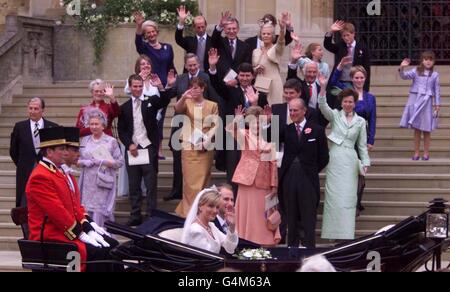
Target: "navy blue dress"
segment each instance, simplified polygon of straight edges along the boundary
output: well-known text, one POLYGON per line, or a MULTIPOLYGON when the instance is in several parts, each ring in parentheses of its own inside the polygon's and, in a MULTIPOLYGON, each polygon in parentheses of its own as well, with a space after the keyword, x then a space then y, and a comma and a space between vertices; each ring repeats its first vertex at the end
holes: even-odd
MULTIPOLYGON (((356 104, 355 111, 356 113, 367 121, 368 128, 367 132, 368 138, 366 143, 373 146, 375 142, 376 126, 376 98, 371 93, 364 91, 363 94, 363 100, 359 100, 356 104)), ((339 81, 342 73, 343 72, 336 69, 330 79, 330 85, 331 87, 335 86, 341 89, 344 89, 350 87, 346 84, 339 81)))
POLYGON ((162 82, 163 86, 166 86, 167 82, 167 77, 168 73, 171 69, 175 69, 174 64, 174 53, 171 44, 161 43, 161 48, 157 50, 151 46, 148 42, 144 41, 142 35, 136 35, 135 42, 137 52, 141 55, 143 54, 147 56, 151 59, 152 63, 152 73, 157 74, 162 82))
MULTIPOLYGON (((139 54, 148 56, 152 62, 152 73, 157 74, 161 81, 163 86, 165 87, 167 83, 167 78, 168 72, 172 69, 176 70, 174 64, 174 53, 171 44, 161 43, 161 48, 157 49, 153 48, 150 44, 143 39, 142 35, 136 34, 135 41, 136 49, 139 54)), ((163 138, 163 131, 166 109, 165 107, 161 113, 161 117, 158 121, 158 131, 160 138, 161 142, 163 138)))

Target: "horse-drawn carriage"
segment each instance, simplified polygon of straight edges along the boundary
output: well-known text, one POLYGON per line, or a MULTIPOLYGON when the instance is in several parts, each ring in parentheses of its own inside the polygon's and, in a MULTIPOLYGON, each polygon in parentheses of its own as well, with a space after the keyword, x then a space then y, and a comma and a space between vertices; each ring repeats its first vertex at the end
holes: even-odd
MULTIPOLYGON (((441 254, 447 250, 450 244, 448 236, 448 228, 449 224, 446 201, 439 198, 431 202, 428 211, 418 216, 412 216, 397 224, 373 234, 351 241, 326 248, 309 249, 280 247, 267 249, 271 254, 271 258, 256 260, 241 259, 234 256, 213 253, 181 243, 175 234, 183 227, 183 219, 160 211, 155 211, 152 217, 137 229, 130 228, 113 222, 106 223, 109 232, 129 239, 111 251, 113 263, 126 266, 126 271, 186 271, 211 272, 227 267, 248 272, 272 272, 295 271, 300 268, 303 259, 319 254, 323 255, 334 266, 337 271, 359 271, 378 270, 384 272, 412 272, 424 265, 432 272, 441 268, 441 254)), ((68 262, 63 255, 63 251, 55 252, 55 258, 49 258, 49 250, 61 247, 51 247, 52 243, 40 242, 35 242, 29 245, 26 240, 19 240, 24 268, 39 269, 46 267, 51 270, 53 263, 63 271, 68 262), (33 266, 29 263, 40 263, 33 266), (31 251, 30 246, 35 247, 31 251)), ((259 248, 256 244, 242 240, 237 249, 250 248, 259 248)))

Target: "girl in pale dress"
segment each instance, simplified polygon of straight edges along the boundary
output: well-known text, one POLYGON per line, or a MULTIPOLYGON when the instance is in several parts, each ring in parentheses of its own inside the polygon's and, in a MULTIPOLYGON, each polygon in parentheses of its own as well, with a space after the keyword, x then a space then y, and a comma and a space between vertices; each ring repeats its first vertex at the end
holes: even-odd
POLYGON ((214 139, 218 128, 219 112, 217 103, 204 99, 204 92, 206 89, 206 83, 201 79, 197 77, 191 80, 188 91, 185 92, 175 106, 175 110, 176 114, 184 114, 184 120, 181 135, 182 145, 175 138, 171 142, 173 147, 181 146, 182 152, 183 192, 183 197, 175 212, 182 217, 186 217, 196 196, 209 182, 214 156, 214 139))
MULTIPOLYGON (((271 80, 270 86, 267 91, 267 88, 258 88, 261 92, 266 92, 269 104, 278 104, 283 102, 282 92, 283 94, 283 83, 280 72, 280 65, 285 45, 285 34, 287 14, 283 14, 282 18, 279 22, 280 28, 280 33, 277 42, 273 43, 276 36, 275 31, 275 27, 269 23, 262 25, 260 33, 263 46, 253 51, 252 64, 255 70, 256 74, 264 78, 271 80)), ((258 76, 255 80, 258 81, 258 76)), ((256 81, 256 86, 259 84, 256 81)))
POLYGON ((345 89, 337 96, 342 106, 342 110, 331 109, 327 103, 326 94, 327 80, 322 75, 319 78, 321 89, 319 96, 319 108, 326 119, 330 122, 331 128, 331 133, 327 136, 330 143, 330 157, 326 172, 325 193, 325 198, 322 227, 322 239, 352 240, 355 236, 355 225, 357 201, 357 194, 358 178, 359 174, 366 175, 370 162, 367 146, 366 121, 355 112, 355 107, 359 97, 358 93, 351 89, 345 89), (358 152, 361 159, 361 162, 358 158, 358 152), (355 149, 355 145, 359 152, 355 149))
POLYGON ((229 254, 233 254, 238 244, 239 238, 235 226, 235 221, 234 210, 228 209, 225 216, 228 228, 225 236, 213 223, 219 212, 219 208, 222 199, 220 193, 214 188, 212 189, 206 189, 200 192, 196 197, 186 219, 183 230, 181 243, 183 243, 215 253, 219 253, 222 246, 229 254))
POLYGON ((412 159, 416 161, 420 159, 420 148, 422 132, 424 139, 424 152, 421 160, 428 161, 430 156, 431 132, 435 130, 438 126, 438 117, 441 103, 440 92, 439 73, 434 71, 435 59, 435 53, 428 51, 421 54, 420 65, 416 68, 406 72, 405 73, 404 68, 410 65, 411 61, 406 58, 401 64, 399 70, 400 77, 404 80, 412 79, 413 83, 410 89, 409 99, 403 114, 400 125, 403 128, 414 128, 414 155, 412 159))
MULTIPOLYGON (((305 75, 306 64, 313 62, 317 62, 319 73, 327 78, 329 77, 330 73, 328 64, 322 60, 324 53, 323 48, 320 44, 316 43, 312 43, 307 46, 304 56, 302 53, 303 46, 301 45, 299 37, 293 32, 291 34, 295 44, 291 52, 291 61, 289 65, 290 69, 295 69, 300 68, 305 75)), ((317 85, 319 82, 317 79, 317 85)))
POLYGON ((120 148, 116 139, 108 135, 103 132, 107 124, 106 118, 103 112, 98 109, 93 109, 85 112, 85 120, 89 122, 90 130, 93 134, 82 138, 81 143, 79 165, 82 169, 79 182, 82 199, 81 200, 89 215, 99 226, 103 227, 106 220, 114 221, 114 213, 116 189, 116 171, 125 164, 120 148), (97 180, 98 172, 102 172, 113 179, 113 184, 108 188, 97 185, 97 180), (93 153, 101 153, 105 151, 109 152, 105 156, 109 156, 113 159, 100 159, 93 153))

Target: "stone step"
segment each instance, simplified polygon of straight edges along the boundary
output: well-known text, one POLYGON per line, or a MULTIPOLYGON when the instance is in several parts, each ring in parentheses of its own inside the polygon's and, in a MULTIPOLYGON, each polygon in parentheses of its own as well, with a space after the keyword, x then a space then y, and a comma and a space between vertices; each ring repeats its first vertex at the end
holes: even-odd
POLYGON ((30 272, 28 271, 23 269, 22 266, 21 260, 21 256, 20 252, 16 251, 0 251, 0 272, 8 272, 10 273, 15 272, 13 273, 20 272, 30 272))
MULTIPOLYGON (((409 81, 391 79, 390 81, 383 84, 373 84, 371 83, 370 92, 374 94, 375 96, 385 94, 404 94, 406 97, 408 94, 412 83, 409 81)), ((441 95, 450 95, 450 84, 441 81, 441 95)))
MULTIPOLYGON (((380 135, 376 134, 375 141, 375 147, 413 147, 413 137, 414 133, 411 129, 408 134, 406 131, 403 135, 399 136, 387 135, 380 135)), ((440 136, 434 136, 436 132, 432 134, 432 138, 431 145, 435 147, 443 148, 450 145, 450 137, 440 136)))
MULTIPOLYGON (((5 196, 2 192, 2 196, 0 198, 0 209, 4 209, 9 210, 15 207, 15 195, 13 196, 8 196, 10 197, 5 196)), ((0 187, 0 191, 3 191, 2 187, 1 189, 0 187)))
POLYGON ((0 251, 19 251, 17 240, 22 238, 24 236, 18 236, 20 237, 14 236, 6 236, 0 235, 0 251))
POLYGON ((372 165, 370 168, 370 173, 400 173, 404 174, 413 173, 434 173, 439 174, 450 173, 450 159, 433 159, 429 161, 412 161, 410 158, 406 159, 390 159, 374 158, 372 161, 372 165))
POLYGON ((9 209, 0 209, 0 223, 12 223, 11 215, 10 214, 11 210, 9 209))
MULTIPOLYGON (((367 202, 375 201, 392 202, 421 202, 426 203, 431 201, 436 198, 443 198, 450 201, 450 189, 440 188, 398 188, 396 187, 392 188, 388 188, 381 185, 380 186, 371 188, 369 187, 365 189, 364 193, 363 200, 367 202)), ((322 187, 322 193, 325 191, 322 187)))
MULTIPOLYGON (((431 188, 436 189, 436 188, 449 189, 450 187, 450 175, 446 174, 368 174, 366 180, 366 187, 371 188, 378 188, 381 186, 385 188, 418 188, 427 189, 431 188)), ((322 181, 324 176, 321 176, 322 181)))
MULTIPOLYGON (((377 113, 377 123, 384 124, 393 124, 397 123, 400 124, 401 118, 401 113, 377 113)), ((450 113, 448 112, 441 112, 439 115, 439 123, 442 124, 450 124, 450 113)))
MULTIPOLYGON (((364 201, 364 199, 362 203, 365 208, 361 215, 372 216, 407 216, 418 215, 422 213, 427 211, 428 207, 428 203, 424 202, 395 202, 373 201, 364 201)), ((322 214, 323 212, 323 201, 322 201, 319 208, 319 213, 322 214)))
MULTIPOLYGON (((384 159, 393 158, 408 159, 412 157, 414 153, 413 147, 412 145, 408 147, 375 147, 370 153, 370 158, 386 158, 384 159)), ((446 147, 436 147, 432 144, 430 150, 432 159, 446 159, 450 158, 449 150, 448 146, 446 147)))
MULTIPOLYGON (((384 113, 389 112, 388 109, 397 110, 404 109, 406 105, 407 99, 404 100, 399 97, 394 97, 386 96, 387 101, 380 102, 379 103, 377 99, 377 109, 380 113, 384 113)), ((448 111, 450 106, 450 101, 449 103, 448 99, 443 99, 441 102, 441 108, 444 112, 448 111)))
POLYGON ((0 191, 1 197, 6 198, 14 198, 15 201, 15 191, 16 193, 15 184, 15 180, 14 183, 10 184, 3 184, 5 183, 0 184, 0 191))
MULTIPOLYGON (((410 129, 404 129, 399 126, 400 120, 397 124, 391 123, 384 124, 378 123, 377 126, 377 135, 388 136, 386 135, 393 136, 404 136, 412 133, 410 129)), ((438 129, 434 132, 433 131, 433 136, 442 136, 449 137, 450 135, 450 124, 440 124, 438 129)))
POLYGON ((18 237, 23 236, 21 228, 12 223, 4 223, 0 222, 0 235, 4 236, 13 237, 18 237))
POLYGON ((15 166, 12 160, 9 156, 0 156, 0 170, 8 170, 15 169, 15 166))

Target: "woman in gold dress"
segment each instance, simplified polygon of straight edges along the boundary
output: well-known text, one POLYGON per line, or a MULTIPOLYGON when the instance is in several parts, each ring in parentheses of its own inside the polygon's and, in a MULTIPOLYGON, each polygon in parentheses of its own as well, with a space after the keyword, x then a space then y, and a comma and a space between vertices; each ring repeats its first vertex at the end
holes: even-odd
MULTIPOLYGON (((183 115, 183 126, 181 134, 182 163, 183 181, 183 198, 175 211, 180 216, 185 218, 187 215, 197 194, 208 185, 210 177, 214 156, 214 146, 213 144, 219 120, 219 111, 217 103, 204 99, 204 92, 206 89, 206 83, 201 79, 197 78, 193 78, 190 83, 189 89, 185 92, 175 106, 175 113, 183 115)), ((172 145, 180 144, 176 141, 172 141, 172 145)))

